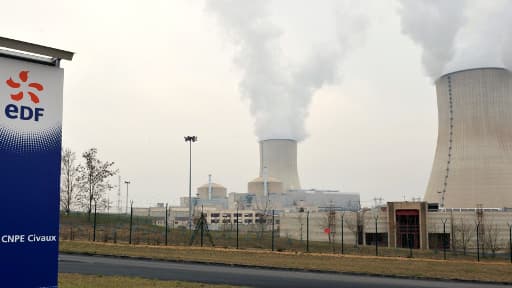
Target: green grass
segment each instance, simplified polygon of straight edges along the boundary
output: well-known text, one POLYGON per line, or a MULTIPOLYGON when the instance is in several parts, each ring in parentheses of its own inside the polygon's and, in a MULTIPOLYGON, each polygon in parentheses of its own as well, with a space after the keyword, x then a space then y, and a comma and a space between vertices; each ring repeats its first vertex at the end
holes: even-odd
POLYGON ((479 262, 460 260, 452 260, 446 261, 442 260, 395 257, 383 257, 352 255, 341 255, 294 252, 273 252, 266 250, 245 250, 175 246, 158 246, 113 244, 70 241, 60 241, 60 252, 142 257, 165 260, 192 261, 216 263, 251 265, 270 267, 357 273, 426 278, 471 280, 512 283, 512 264, 501 262, 479 262))
POLYGON ((127 288, 131 287, 142 288, 156 287, 169 288, 196 288, 205 287, 226 288, 235 287, 237 286, 219 285, 214 285, 208 284, 177 281, 166 281, 147 279, 135 277, 113 276, 91 275, 60 273, 59 276, 58 283, 60 288, 88 288, 92 287, 99 288, 127 288))

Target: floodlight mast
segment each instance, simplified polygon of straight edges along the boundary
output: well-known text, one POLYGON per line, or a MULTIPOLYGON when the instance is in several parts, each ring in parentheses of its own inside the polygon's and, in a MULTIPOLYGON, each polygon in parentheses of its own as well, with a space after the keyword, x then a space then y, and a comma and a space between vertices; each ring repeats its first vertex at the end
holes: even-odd
POLYGON ((189 217, 188 222, 189 230, 192 230, 192 207, 191 188, 191 172, 192 174, 191 165, 191 151, 192 143, 198 141, 198 137, 196 136, 184 136, 185 142, 189 142, 189 217))

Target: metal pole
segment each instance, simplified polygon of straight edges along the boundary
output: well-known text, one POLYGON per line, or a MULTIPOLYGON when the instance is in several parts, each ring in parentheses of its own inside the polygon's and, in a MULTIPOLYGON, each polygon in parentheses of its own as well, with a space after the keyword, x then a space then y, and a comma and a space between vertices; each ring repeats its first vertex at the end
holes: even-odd
POLYGON ((236 249, 239 249, 239 209, 238 204, 237 202, 236 219, 236 249))
POLYGON ((377 237, 378 229, 378 217, 375 217, 375 242, 376 256, 378 256, 378 241, 377 237))
POLYGON ((445 226, 447 220, 446 218, 443 222, 443 256, 445 261, 446 259, 446 228, 445 230, 446 226, 446 224, 445 226))
POLYGON ((413 258, 413 248, 412 250, 413 244, 412 244, 414 240, 414 239, 411 234, 410 228, 408 226, 407 230, 408 228, 408 232, 407 236, 408 234, 407 240, 408 238, 409 252, 409 258, 413 258))
POLYGON ((166 202, 165 215, 165 244, 167 247, 168 243, 168 205, 166 202))
POLYGON ((191 232, 192 228, 192 206, 191 189, 191 149, 192 141, 189 141, 189 229, 191 232))
POLYGON ((125 214, 128 214, 128 207, 129 191, 129 187, 130 181, 124 181, 124 182, 126 185, 126 201, 125 206, 126 204, 125 214))
POLYGON ((132 234, 133 218, 133 201, 131 201, 130 206, 130 219, 129 240, 129 244, 132 244, 132 234))
POLYGON ((204 225, 203 212, 201 212, 200 227, 201 225, 201 247, 203 247, 203 243, 204 229, 204 225))
POLYGON ((96 227, 97 221, 96 223, 97 213, 97 204, 95 199, 94 210, 94 217, 93 234, 93 242, 95 242, 96 238, 96 227))
POLYGON ((310 213, 308 210, 307 215, 306 232, 306 252, 309 252, 309 217, 310 213))
POLYGON ((512 225, 509 225, 509 239, 510 255, 510 261, 512 264, 512 225))
POLYGON ((274 214, 274 210, 272 210, 272 235, 271 233, 272 237, 272 251, 274 251, 274 225, 275 219, 274 214))
POLYGON ((344 226, 344 222, 343 224, 344 218, 344 213, 342 213, 341 216, 341 254, 344 254, 344 230, 343 232, 344 226))
POLYGON ((480 253, 479 236, 480 236, 479 229, 480 223, 477 223, 476 229, 477 231, 477 260, 479 263, 480 259, 480 253))

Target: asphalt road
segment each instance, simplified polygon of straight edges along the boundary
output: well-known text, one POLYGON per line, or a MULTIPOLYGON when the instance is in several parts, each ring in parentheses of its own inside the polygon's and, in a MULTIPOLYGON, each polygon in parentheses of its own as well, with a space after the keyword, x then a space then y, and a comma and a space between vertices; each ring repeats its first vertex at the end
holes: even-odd
POLYGON ((87 256, 60 254, 59 259, 59 272, 69 273, 135 276, 154 279, 199 282, 215 284, 225 284, 254 287, 313 287, 317 288, 324 287, 390 287, 448 287, 452 288, 465 287, 485 288, 496 287, 510 287, 512 286, 464 282, 419 280, 384 277, 349 275, 337 273, 325 273, 292 271, 257 268, 234 267, 223 265, 202 264, 130 259, 124 258, 97 256, 87 256))

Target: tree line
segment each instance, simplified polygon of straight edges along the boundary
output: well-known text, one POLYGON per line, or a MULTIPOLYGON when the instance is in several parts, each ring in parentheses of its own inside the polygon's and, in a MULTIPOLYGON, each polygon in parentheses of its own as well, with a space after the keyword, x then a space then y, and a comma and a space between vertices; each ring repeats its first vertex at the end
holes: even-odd
POLYGON ((88 215, 89 220, 93 208, 96 204, 98 208, 108 208, 110 204, 106 196, 108 191, 116 187, 109 182, 110 178, 118 173, 118 169, 114 168, 114 162, 103 161, 98 158, 98 150, 95 148, 91 148, 81 154, 81 159, 77 159, 76 153, 67 147, 62 150, 61 165, 61 187, 60 191, 61 201, 61 210, 67 214, 71 213, 71 210, 76 208, 84 210, 88 215))

